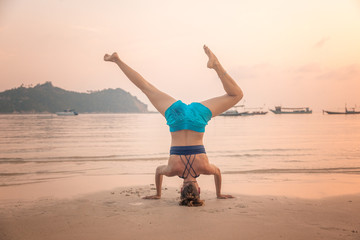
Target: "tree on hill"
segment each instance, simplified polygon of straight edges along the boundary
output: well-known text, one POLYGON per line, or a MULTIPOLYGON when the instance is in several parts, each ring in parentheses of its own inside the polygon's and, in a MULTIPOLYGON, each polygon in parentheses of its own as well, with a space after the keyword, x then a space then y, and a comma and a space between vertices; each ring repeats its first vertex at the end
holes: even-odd
POLYGON ((119 88, 117 89, 108 89, 86 93, 80 93, 66 90, 53 86, 51 82, 47 82, 43 84, 39 84, 34 87, 26 87, 22 86, 9 90, 0 93, 0 113, 11 113, 15 112, 26 113, 33 113, 46 112, 53 113, 67 109, 74 109, 78 112, 82 113, 86 112, 111 113, 138 113, 147 112, 147 105, 143 103, 129 93, 119 88))

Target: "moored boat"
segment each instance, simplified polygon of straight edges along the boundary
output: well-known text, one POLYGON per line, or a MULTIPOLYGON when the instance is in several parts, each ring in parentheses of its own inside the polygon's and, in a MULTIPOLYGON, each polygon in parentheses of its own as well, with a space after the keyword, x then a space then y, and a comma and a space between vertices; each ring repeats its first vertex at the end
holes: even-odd
POLYGON ((326 112, 324 113, 331 114, 360 114, 360 111, 356 111, 355 108, 352 108, 352 110, 348 110, 346 106, 345 108, 345 112, 330 111, 324 110, 323 109, 323 113, 326 112))
POLYGON ((220 114, 219 116, 243 116, 249 113, 247 112, 239 112, 236 110, 230 110, 226 111, 220 114))
POLYGON ((263 107, 257 107, 255 108, 244 108, 244 111, 248 111, 243 115, 246 116, 260 115, 264 115, 268 113, 269 112, 262 110, 265 108, 263 107))
POLYGON ((312 112, 312 111, 309 107, 291 108, 284 108, 280 106, 275 106, 275 110, 271 109, 269 110, 276 114, 311 114, 312 112))
POLYGON ((244 112, 240 112, 236 109, 240 107, 241 108, 245 107, 243 106, 245 105, 237 105, 228 110, 220 114, 219 116, 241 116, 247 113, 248 112, 242 111, 244 112))
POLYGON ((263 111, 262 108, 245 108, 244 105, 239 105, 235 106, 231 109, 224 112, 225 113, 220 114, 220 116, 248 116, 259 115, 263 115, 267 114, 267 111, 263 111), (243 111, 238 111, 237 108, 242 108, 243 111), (256 110, 251 110, 251 109, 255 109, 256 110))
POLYGON ((69 110, 65 110, 61 112, 57 112, 55 113, 59 116, 75 116, 79 114, 74 110, 72 109, 69 110))
POLYGON ((245 116, 261 115, 264 115, 268 113, 267 111, 252 111, 250 112, 246 112, 242 115, 245 116))

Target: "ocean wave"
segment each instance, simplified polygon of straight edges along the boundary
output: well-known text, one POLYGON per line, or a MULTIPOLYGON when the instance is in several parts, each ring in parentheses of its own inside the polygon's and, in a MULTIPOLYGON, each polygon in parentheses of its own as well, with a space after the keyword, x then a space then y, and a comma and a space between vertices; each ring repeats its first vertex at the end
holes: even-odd
POLYGON ((360 167, 339 167, 337 168, 322 168, 302 169, 304 168, 298 169, 277 169, 273 168, 267 169, 256 169, 252 170, 236 171, 224 171, 223 174, 272 174, 301 173, 307 173, 311 174, 312 173, 321 174, 321 173, 325 174, 332 173, 353 174, 360 174, 360 167))
POLYGON ((255 154, 248 153, 244 153, 245 154, 215 154, 211 157, 220 157, 239 158, 253 158, 272 157, 285 157, 306 156, 310 156, 314 154, 304 153, 293 153, 289 154, 273 153, 255 154))
POLYGON ((42 183, 51 181, 55 180, 69 178, 73 176, 60 176, 58 177, 50 177, 41 179, 21 180, 10 182, 4 182, 0 184, 0 187, 6 187, 13 186, 26 185, 31 184, 42 183))
POLYGON ((24 159, 20 158, 0 158, 0 164, 3 163, 24 163, 25 161, 24 159))
MULTIPOLYGON (((240 150, 241 152, 301 152, 312 151, 315 149, 309 148, 255 148, 251 149, 244 149, 240 150)), ((231 150, 223 151, 219 150, 221 151, 207 151, 210 153, 229 153, 240 152, 237 150, 231 150)))
MULTIPOLYGON (((57 157, 17 158, 0 158, 0 164, 13 164, 36 163, 64 163, 79 162, 83 163, 88 162, 111 162, 134 161, 159 161, 168 160, 169 156, 168 153, 156 153, 154 154, 147 154, 121 155, 89 156, 61 156, 57 157)), ((290 158, 290 160, 284 160, 287 161, 294 161, 293 158, 312 156, 313 154, 305 152, 300 153, 298 152, 286 152, 288 151, 280 152, 276 152, 272 151, 260 153, 244 151, 244 153, 219 151, 214 151, 207 154, 209 158, 227 158, 231 159, 236 158, 246 159, 261 158, 282 158, 280 159, 290 158)))
POLYGON ((300 152, 307 151, 311 151, 315 149, 307 148, 262 148, 260 149, 250 149, 246 151, 261 152, 295 152, 302 151, 300 152))
POLYGON ((80 162, 106 162, 106 161, 110 162, 133 161, 151 161, 166 160, 169 158, 164 156, 155 157, 133 156, 121 156, 123 157, 115 156, 71 156, 69 157, 57 157, 35 158, 29 158, 25 159, 21 158, 0 158, 0 164, 13 164, 36 163, 68 163, 75 162, 73 163, 80 162))
MULTIPOLYGON (((111 161, 115 162, 124 161, 150 161, 167 160, 169 156, 167 152, 157 152, 155 153, 150 153, 132 154, 120 155, 86 156, 48 156, 50 157, 45 156, 33 157, 31 156, 22 158, 17 156, 13 158, 9 157, 4 157, 0 158, 0 164, 9 164, 38 163, 50 163, 79 162, 100 162, 111 161)), ((272 148, 266 149, 260 148, 258 149, 248 149, 229 151, 208 151, 208 156, 212 158, 268 158, 275 157, 280 158, 309 156, 313 155, 312 149, 282 148, 272 148)))
MULTIPOLYGON (((11 180, 7 179, 1 183, 0 184, 0 188, 3 187, 15 186, 24 185, 34 184, 48 182, 61 179, 67 179, 76 176, 75 172, 71 172, 74 174, 69 174, 65 176, 64 175, 47 177, 39 178, 25 179, 21 179, 11 180)), ((84 176, 108 176, 129 175, 151 175, 155 174, 152 172, 150 173, 144 172, 142 173, 114 173, 108 174, 110 173, 100 174, 81 174, 84 176)), ((0 174, 0 178, 2 175, 5 176, 11 176, 24 175, 35 174, 33 173, 10 173, 6 175, 0 174)), ((50 174, 53 172, 47 172, 50 174)))

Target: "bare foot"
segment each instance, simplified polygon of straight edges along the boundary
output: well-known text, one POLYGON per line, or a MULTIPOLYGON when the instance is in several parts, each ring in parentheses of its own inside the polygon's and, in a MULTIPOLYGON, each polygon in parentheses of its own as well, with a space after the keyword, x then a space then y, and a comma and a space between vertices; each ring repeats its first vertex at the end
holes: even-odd
POLYGON ((203 46, 205 52, 209 58, 207 65, 208 68, 212 69, 216 67, 219 63, 218 59, 217 58, 212 52, 205 44, 204 47, 203 46))
POLYGON ((231 195, 221 195, 217 196, 218 199, 222 199, 235 198, 231 195))
POLYGON ((156 199, 156 200, 161 198, 161 196, 156 195, 152 195, 150 196, 146 196, 142 198, 145 199, 156 199))
POLYGON ((107 54, 105 54, 104 59, 104 61, 108 61, 115 62, 118 60, 119 60, 118 54, 115 52, 111 55, 107 54))

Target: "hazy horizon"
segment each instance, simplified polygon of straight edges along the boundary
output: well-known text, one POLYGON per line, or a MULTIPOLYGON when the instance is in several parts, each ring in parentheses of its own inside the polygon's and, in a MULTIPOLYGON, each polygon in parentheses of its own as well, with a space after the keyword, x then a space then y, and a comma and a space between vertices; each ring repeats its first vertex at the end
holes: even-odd
POLYGON ((217 56, 229 74, 238 82, 245 94, 245 104, 250 107, 282 105, 295 107, 306 106, 318 109, 360 105, 360 66, 358 59, 360 52, 360 4, 359 0, 333 1, 287 1, 283 0, 267 1, 263 0, 243 1, 182 1, 178 3, 170 1, 130 1, 62 0, 52 1, 0 0, 0 91, 24 85, 37 84, 51 81, 53 85, 67 90, 83 92, 111 88, 121 88, 136 96, 154 110, 142 92, 132 85, 115 65, 103 61, 103 54, 116 51, 123 60, 161 90, 187 102, 204 100, 225 93, 215 72, 206 68, 207 58, 202 49, 203 44, 207 44, 217 56))

